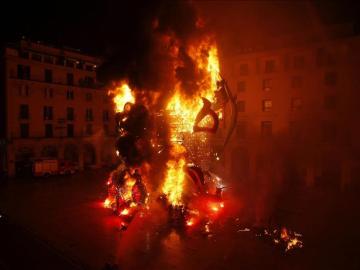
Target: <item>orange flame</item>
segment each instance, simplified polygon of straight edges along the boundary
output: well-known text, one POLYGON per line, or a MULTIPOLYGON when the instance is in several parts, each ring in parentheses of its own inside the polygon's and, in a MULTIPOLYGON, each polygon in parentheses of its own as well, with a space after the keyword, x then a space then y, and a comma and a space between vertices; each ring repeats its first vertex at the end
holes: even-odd
POLYGON ((197 113, 201 110, 203 103, 201 98, 203 97, 207 99, 211 102, 215 102, 215 92, 217 89, 217 83, 220 78, 220 68, 217 49, 216 45, 212 44, 209 40, 205 40, 197 46, 193 46, 189 48, 189 54, 196 64, 200 72, 204 75, 204 79, 200 82, 198 82, 199 90, 194 97, 188 98, 181 94, 181 88, 179 83, 176 85, 174 94, 169 101, 166 108, 170 116, 171 126, 176 127, 174 131, 176 133, 187 132, 192 133, 193 127, 197 113))
POLYGON ((185 164, 185 159, 181 158, 181 159, 177 161, 175 160, 169 160, 167 163, 167 169, 165 181, 163 188, 163 191, 165 195, 166 193, 168 199, 171 204, 176 206, 182 204, 182 196, 183 186, 185 178, 185 173, 183 169, 183 168, 185 164))
POLYGON ((135 103, 135 98, 134 94, 132 90, 127 83, 123 82, 121 84, 114 89, 109 91, 108 94, 114 95, 113 96, 113 101, 115 105, 115 111, 118 112, 123 112, 124 108, 127 103, 135 103))
MULTIPOLYGON (((166 109, 169 115, 170 127, 170 141, 175 146, 180 141, 183 133, 192 133, 196 117, 203 105, 202 96, 211 102, 215 102, 215 92, 217 89, 217 83, 220 78, 220 70, 217 49, 216 45, 207 38, 195 46, 191 46, 188 51, 189 56, 193 59, 196 64, 199 71, 203 76, 201 81, 196 82, 199 90, 196 95, 190 98, 182 94, 181 83, 176 83, 175 92, 168 102, 166 109)), ((184 151, 180 150, 178 146, 173 149, 174 154, 167 164, 167 171, 165 180, 162 191, 167 195, 169 202, 173 205, 182 205, 182 194, 184 187, 185 173, 183 168, 186 163, 184 155, 184 151)), ((210 119, 205 118, 203 125, 210 119)), ((206 141, 206 137, 201 139, 206 141)), ((208 135, 202 134, 203 137, 208 135)))

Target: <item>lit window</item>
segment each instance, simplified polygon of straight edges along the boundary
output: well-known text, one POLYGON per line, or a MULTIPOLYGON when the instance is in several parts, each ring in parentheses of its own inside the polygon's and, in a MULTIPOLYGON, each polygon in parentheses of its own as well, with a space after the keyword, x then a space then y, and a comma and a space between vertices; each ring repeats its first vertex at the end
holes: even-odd
POLYGON ((263 112, 270 112, 272 109, 272 100, 268 99, 264 99, 266 100, 263 100, 262 104, 262 108, 263 112))

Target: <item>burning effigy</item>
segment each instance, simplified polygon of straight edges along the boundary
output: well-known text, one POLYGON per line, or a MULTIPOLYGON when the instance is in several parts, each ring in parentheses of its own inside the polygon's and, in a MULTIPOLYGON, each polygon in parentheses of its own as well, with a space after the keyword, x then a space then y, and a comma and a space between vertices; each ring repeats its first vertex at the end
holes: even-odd
MULTIPOLYGON (((226 186, 219 171, 214 170, 232 135, 237 122, 236 96, 232 94, 226 82, 221 75, 217 44, 213 36, 201 32, 196 38, 183 40, 170 31, 166 32, 158 31, 156 48, 160 48, 156 56, 162 59, 165 67, 159 70, 160 74, 153 75, 166 81, 151 87, 137 86, 128 78, 116 84, 109 92, 114 104, 116 126, 118 136, 115 147, 116 154, 119 160, 119 166, 111 174, 107 182, 108 195, 104 203, 105 207, 111 209, 120 219, 121 229, 126 229, 138 212, 150 211, 153 204, 159 205, 167 212, 169 226, 192 231, 199 229, 209 235, 213 224, 220 222, 227 205, 223 197, 223 191, 226 186), (218 137, 220 128, 222 130, 221 143, 214 147, 214 142, 218 137), (227 124, 225 129, 224 121, 226 107, 227 124)), ((272 234, 261 233, 260 236, 270 236, 274 244, 286 245, 286 251, 304 246, 299 236, 287 230, 287 235, 273 231, 272 234)), ((159 21, 154 26, 159 27, 159 21)))
POLYGON ((108 187, 108 195, 103 206, 110 208, 123 219, 146 205, 148 200, 148 190, 145 182, 151 182, 151 178, 145 168, 150 167, 155 155, 163 155, 163 177, 154 193, 169 214, 169 221, 174 224, 190 227, 198 223, 206 222, 210 219, 215 219, 218 214, 224 207, 222 196, 223 185, 220 177, 209 170, 211 163, 219 159, 219 153, 214 153, 211 143, 212 136, 216 136, 222 118, 225 101, 235 101, 221 76, 216 42, 208 35, 188 46, 173 45, 171 52, 174 58, 173 73, 175 77, 174 89, 169 89, 170 97, 164 102, 163 106, 154 111, 148 98, 141 97, 142 90, 133 90, 125 80, 109 91, 115 105, 116 121, 118 136, 116 143, 115 150, 120 162, 119 167, 112 172, 107 183, 108 187), (188 61, 192 62, 193 80, 185 79, 188 61), (165 124, 166 131, 164 135, 160 135, 159 127, 155 121, 160 117, 165 124))

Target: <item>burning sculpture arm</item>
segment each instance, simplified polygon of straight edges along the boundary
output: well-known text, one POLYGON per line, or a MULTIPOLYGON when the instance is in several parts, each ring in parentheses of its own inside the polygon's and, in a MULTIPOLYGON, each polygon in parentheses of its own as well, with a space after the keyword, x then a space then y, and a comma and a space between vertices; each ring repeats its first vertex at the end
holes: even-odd
POLYGON ((224 91, 225 94, 230 103, 231 116, 230 119, 230 124, 226 134, 224 142, 222 152, 225 149, 234 131, 237 121, 237 115, 238 113, 236 103, 236 96, 233 95, 228 87, 226 82, 222 77, 220 74, 221 80, 220 85, 221 83, 220 91, 224 91))
POLYGON ((218 116, 211 108, 211 102, 205 98, 202 98, 203 103, 203 107, 197 115, 193 128, 193 132, 200 132, 202 131, 207 132, 214 133, 217 131, 219 124, 219 120, 218 116), (199 126, 199 124, 206 116, 210 116, 212 118, 213 122, 213 123, 212 127, 203 127, 199 126))

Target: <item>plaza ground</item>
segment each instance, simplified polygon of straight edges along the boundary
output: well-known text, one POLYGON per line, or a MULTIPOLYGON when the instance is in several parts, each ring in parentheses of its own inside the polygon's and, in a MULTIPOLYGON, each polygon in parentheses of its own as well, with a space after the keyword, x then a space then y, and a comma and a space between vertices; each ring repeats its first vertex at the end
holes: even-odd
POLYGON ((311 190, 284 195, 281 199, 283 207, 276 210, 275 216, 283 216, 283 221, 296 227, 304 236, 304 248, 286 253, 273 245, 256 237, 253 232, 240 232, 238 225, 251 228, 251 224, 234 224, 235 219, 241 220, 241 211, 231 213, 224 221, 221 227, 210 237, 198 232, 188 233, 170 227, 166 220, 166 215, 159 209, 153 209, 151 213, 142 217, 137 216, 124 233, 119 230, 119 220, 101 205, 106 193, 104 184, 109 172, 104 169, 83 172, 69 177, 56 177, 33 179, 13 179, 0 187, 0 248, 0 269, 50 269, 93 269, 102 269, 106 263, 118 265, 118 269, 276 269, 360 269, 359 229, 360 219, 358 192, 353 190, 338 192, 311 190), (286 215, 286 211, 292 214, 286 215))

